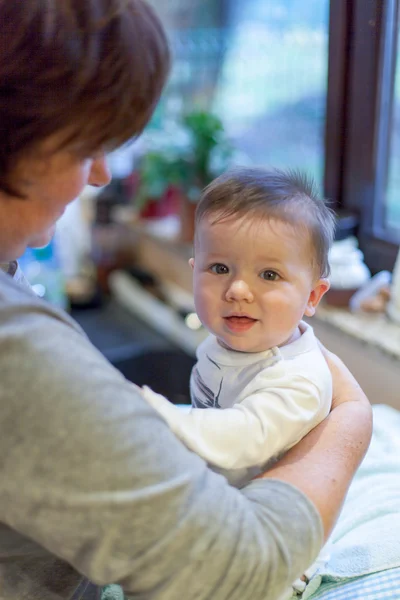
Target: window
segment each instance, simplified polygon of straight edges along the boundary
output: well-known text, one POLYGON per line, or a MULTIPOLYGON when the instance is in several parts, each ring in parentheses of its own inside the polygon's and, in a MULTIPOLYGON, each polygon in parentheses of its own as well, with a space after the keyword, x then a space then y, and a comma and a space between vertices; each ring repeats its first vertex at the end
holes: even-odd
POLYGON ((324 168, 324 139, 328 57, 329 0, 268 0, 230 0, 226 33, 226 49, 214 100, 215 111, 224 117, 225 127, 233 138, 237 147, 252 164, 263 166, 286 167, 299 167, 310 172, 322 185, 324 168))
POLYGON ((224 125, 238 152, 238 161, 260 166, 299 167, 313 174, 322 187, 324 170, 324 140, 328 58, 329 0, 233 0, 207 1, 207 11, 204 2, 177 0, 168 8, 165 18, 168 24, 174 57, 173 69, 168 91, 164 98, 161 120, 179 114, 182 108, 199 107, 210 109, 223 119, 224 125))
MULTIPOLYGON (((312 173, 340 213, 356 215, 358 222, 358 237, 368 265, 373 272, 393 267, 400 240, 400 87, 399 0, 192 0, 175 0, 167 5, 169 17, 175 11, 177 18, 168 19, 175 61, 169 90, 164 99, 164 116, 188 107, 200 106, 219 113, 244 160, 253 164, 283 167, 300 167, 312 173)), ((152 0, 157 7, 162 0, 152 0)))
POLYGON ((328 89, 325 187, 327 195, 334 199, 338 208, 355 212, 359 218, 359 241, 367 262, 373 271, 392 267, 397 253, 397 245, 400 239, 400 165, 396 165, 399 159, 400 146, 398 140, 399 110, 396 106, 396 100, 400 101, 400 96, 395 90, 397 62, 398 12, 398 0, 337 0, 331 2, 330 19, 330 56, 328 89))

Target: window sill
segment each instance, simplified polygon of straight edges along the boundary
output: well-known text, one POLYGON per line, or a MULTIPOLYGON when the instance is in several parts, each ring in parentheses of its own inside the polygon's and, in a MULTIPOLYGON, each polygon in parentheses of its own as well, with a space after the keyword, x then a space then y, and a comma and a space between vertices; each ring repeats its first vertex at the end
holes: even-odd
MULTIPOLYGON (((353 339, 358 340, 360 344, 368 346, 379 351, 393 359, 400 360, 400 327, 389 320, 385 314, 357 313, 352 313, 348 310, 336 308, 323 303, 319 307, 315 316, 309 322, 317 327, 318 322, 328 325, 337 331, 348 335, 353 339)), ((138 234, 138 240, 136 248, 136 258, 137 264, 158 276, 162 281, 171 283, 183 289, 188 294, 192 294, 192 275, 191 270, 188 266, 188 260, 192 252, 190 245, 184 245, 157 233, 146 231, 145 227, 136 226, 135 229, 138 234)), ((198 332, 189 335, 186 327, 185 337, 193 337, 190 347, 191 352, 203 334, 198 332)))
POLYGON ((344 333, 358 340, 362 343, 375 348, 395 359, 400 359, 400 326, 394 323, 384 314, 358 313, 353 313, 346 309, 332 307, 325 304, 321 304, 314 318, 316 320, 330 325, 344 333))

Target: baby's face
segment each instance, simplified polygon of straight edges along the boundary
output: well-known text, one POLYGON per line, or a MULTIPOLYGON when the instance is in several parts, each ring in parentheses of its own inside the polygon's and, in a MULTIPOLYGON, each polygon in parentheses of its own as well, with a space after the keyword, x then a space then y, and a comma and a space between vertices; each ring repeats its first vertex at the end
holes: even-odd
POLYGON ((316 279, 309 236, 306 231, 277 220, 263 220, 247 217, 231 217, 213 224, 211 219, 205 217, 198 226, 195 245, 195 257, 191 264, 194 269, 194 294, 197 313, 204 326, 224 345, 233 350, 245 352, 257 352, 289 343, 296 333, 299 322, 304 315, 312 316, 320 299, 330 286, 325 279, 316 279))

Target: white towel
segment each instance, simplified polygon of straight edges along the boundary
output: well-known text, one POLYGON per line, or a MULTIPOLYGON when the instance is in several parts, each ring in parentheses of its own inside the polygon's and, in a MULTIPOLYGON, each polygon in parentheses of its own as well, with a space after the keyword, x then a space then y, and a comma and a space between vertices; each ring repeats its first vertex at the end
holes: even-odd
POLYGON ((305 600, 318 588, 322 580, 344 581, 377 572, 400 566, 400 412, 384 405, 375 405, 373 409, 374 415, 374 430, 371 445, 363 462, 350 488, 343 511, 327 545, 324 550, 327 555, 326 560, 321 560, 317 571, 301 598, 305 600))

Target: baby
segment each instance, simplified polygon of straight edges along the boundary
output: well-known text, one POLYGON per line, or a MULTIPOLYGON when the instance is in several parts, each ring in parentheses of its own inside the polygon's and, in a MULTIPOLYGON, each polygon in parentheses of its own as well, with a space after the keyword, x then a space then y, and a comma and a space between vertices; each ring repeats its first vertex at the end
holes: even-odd
POLYGON ((334 215, 318 196, 312 182, 297 172, 267 171, 250 168, 240 168, 222 175, 206 188, 197 209, 194 256, 190 261, 194 276, 194 295, 197 314, 211 335, 199 346, 191 380, 192 409, 184 411, 147 388, 144 395, 186 446, 205 459, 213 469, 224 474, 231 483, 239 487, 264 469, 267 463, 285 452, 327 416, 330 410, 332 394, 331 376, 312 329, 301 319, 313 316, 319 302, 329 287, 328 252, 334 236, 334 215))

